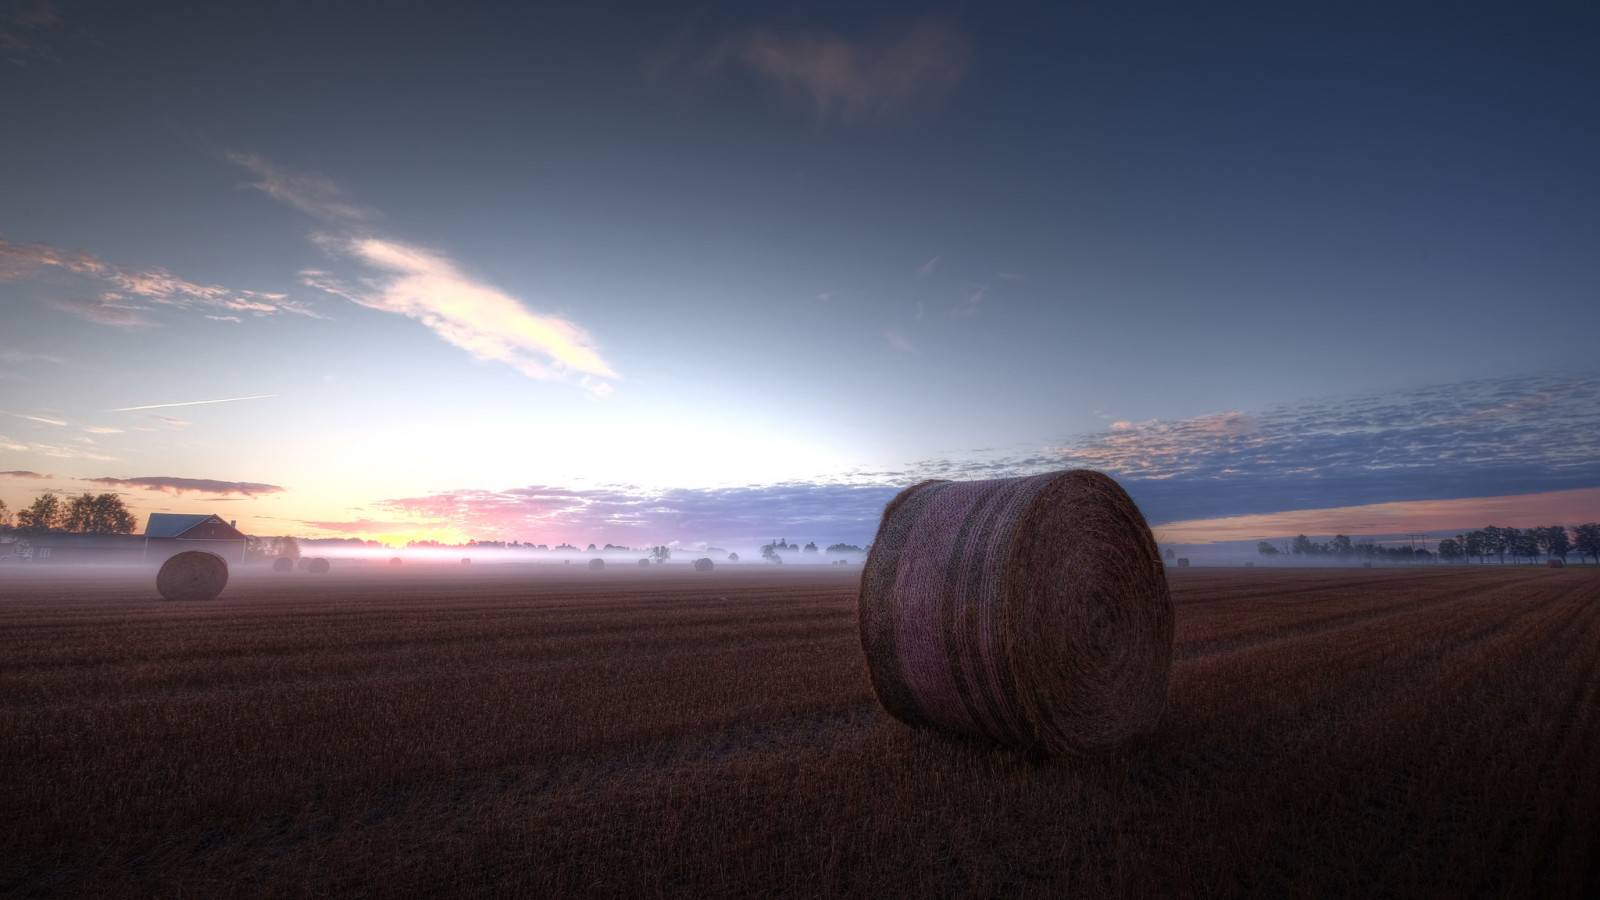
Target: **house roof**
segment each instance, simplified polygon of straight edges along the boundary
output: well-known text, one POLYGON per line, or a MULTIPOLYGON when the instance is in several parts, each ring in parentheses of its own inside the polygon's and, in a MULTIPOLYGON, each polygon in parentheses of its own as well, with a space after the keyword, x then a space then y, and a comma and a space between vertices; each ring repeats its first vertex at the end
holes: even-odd
POLYGON ((145 537, 162 538, 177 538, 204 526, 211 526, 203 530, 211 532, 205 536, 213 539, 220 538, 243 540, 245 536, 215 514, 175 514, 151 513, 144 533, 145 537))

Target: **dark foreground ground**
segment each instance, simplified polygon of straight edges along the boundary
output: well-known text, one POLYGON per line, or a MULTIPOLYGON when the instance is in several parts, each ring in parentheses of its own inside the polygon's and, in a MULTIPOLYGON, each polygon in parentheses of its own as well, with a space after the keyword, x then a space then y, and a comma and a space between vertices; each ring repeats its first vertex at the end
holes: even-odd
POLYGON ((0 895, 7 896, 886 896, 1600 896, 1600 571, 1592 569, 1188 570, 1171 572, 1178 606, 1177 663, 1160 729, 1108 755, 1043 762, 906 728, 882 714, 870 693, 854 624, 857 568, 568 571, 485 567, 241 575, 211 604, 172 604, 112 576, 0 570, 0 895))

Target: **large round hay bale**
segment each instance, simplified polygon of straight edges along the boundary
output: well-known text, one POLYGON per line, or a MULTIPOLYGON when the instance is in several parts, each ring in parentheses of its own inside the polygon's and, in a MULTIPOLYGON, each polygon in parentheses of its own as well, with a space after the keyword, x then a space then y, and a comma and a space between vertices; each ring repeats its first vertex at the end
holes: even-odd
POLYGON ((228 582, 228 568, 226 562, 218 555, 204 551, 183 551, 166 560, 158 571, 156 582, 157 589, 161 596, 170 601, 208 601, 216 598, 228 582))
POLYGON ((694 570, 698 572, 708 572, 713 570, 715 565, 714 561, 709 558, 700 558, 693 562, 694 570))
POLYGON ((589 560, 588 565, 589 569, 594 570, 602 570, 605 566, 605 561, 600 558, 594 558, 589 560))
POLYGON ((637 563, 638 566, 647 567, 651 564, 650 558, 640 558, 637 563))
POLYGON ((463 558, 459 561, 461 565, 470 565, 472 562, 471 558, 463 558))
POLYGON ((277 557, 274 561, 272 567, 274 572, 291 572, 295 569, 295 564, 294 560, 288 557, 277 557))
POLYGON ((309 568, 309 573, 314 575, 327 574, 330 569, 330 562, 325 558, 314 558, 311 562, 309 568))
POLYGON ((398 557, 394 557, 389 560, 389 566, 397 566, 402 565, 402 559, 398 557))
POLYGON ((874 690, 886 710, 903 721, 1033 751, 1060 754, 1106 747, 1154 726, 1164 705, 1173 656, 1174 608, 1158 548, 1139 509, 1116 482, 1101 473, 1074 470, 1029 477, 970 482, 926 481, 901 492, 886 507, 862 575, 858 609, 861 638, 874 690))

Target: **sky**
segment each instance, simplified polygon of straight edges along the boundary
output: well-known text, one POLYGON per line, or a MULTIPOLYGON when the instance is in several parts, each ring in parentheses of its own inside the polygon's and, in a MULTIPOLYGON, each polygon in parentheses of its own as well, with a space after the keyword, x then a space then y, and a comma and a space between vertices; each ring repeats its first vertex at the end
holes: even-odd
POLYGON ((1163 542, 1192 545, 1297 535, 1374 535, 1596 521, 1600 507, 1600 8, 1584 3, 752 3, 150 4, 0 1, 0 497, 14 512, 42 493, 118 492, 133 512, 215 512, 255 535, 744 547, 777 538, 866 544, 889 497, 923 478, 994 478, 1089 466, 1120 480, 1163 542))

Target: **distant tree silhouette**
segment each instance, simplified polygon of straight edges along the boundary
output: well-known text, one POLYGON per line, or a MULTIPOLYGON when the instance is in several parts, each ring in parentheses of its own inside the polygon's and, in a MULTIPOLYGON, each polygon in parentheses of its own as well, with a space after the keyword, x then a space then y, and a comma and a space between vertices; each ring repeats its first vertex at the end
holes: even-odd
POLYGON ((1596 562, 1600 564, 1600 523, 1587 523, 1576 527, 1573 548, 1581 557, 1585 555, 1592 557, 1596 562))
POLYGON ((809 542, 803 547, 803 552, 808 553, 815 553, 819 552, 819 549, 815 543, 816 542, 809 542))
POLYGON ((11 530, 13 523, 13 518, 11 512, 3 500, 0 500, 0 531, 7 531, 11 530))
POLYGON ((1539 547, 1547 557, 1559 558, 1565 561, 1566 556, 1572 551, 1572 545, 1565 526, 1554 525, 1533 529, 1539 547))
POLYGON ((113 493, 91 494, 86 492, 68 503, 62 522, 63 529, 70 532, 96 534, 128 534, 132 532, 136 524, 133 516, 126 508, 119 496, 113 493))
POLYGON ((1468 532, 1462 539, 1463 552, 1468 556, 1475 556, 1482 564, 1487 553, 1485 532, 1481 529, 1468 532))
POLYGON ((728 561, 733 562, 739 562, 739 557, 736 552, 730 552, 727 557, 728 561))
POLYGON ((30 534, 40 534, 59 527, 63 511, 59 498, 54 493, 48 492, 38 497, 28 508, 18 511, 16 515, 18 530, 30 534))
POLYGON ((672 553, 671 548, 664 546, 651 547, 650 557, 658 563, 663 563, 670 559, 672 553))
POLYGON ((297 559, 302 555, 297 539, 291 536, 272 537, 270 544, 270 556, 297 559))
POLYGON ((1438 553, 1441 558, 1453 562, 1459 559, 1464 559, 1466 555, 1461 543, 1453 538, 1447 538, 1440 541, 1438 545, 1438 553))
MULTIPOLYGON (((1260 541, 1257 548, 1258 554, 1264 556, 1278 556, 1280 552, 1277 547, 1267 541, 1260 541)), ((1169 547, 1169 559, 1171 553, 1169 547)))

